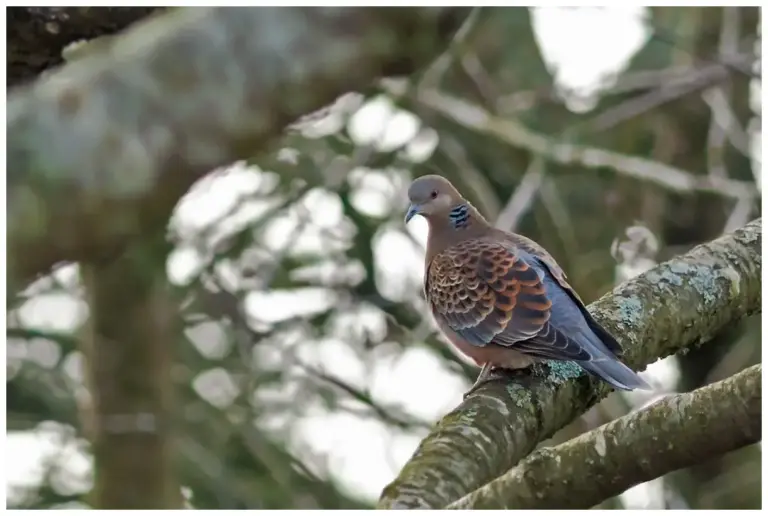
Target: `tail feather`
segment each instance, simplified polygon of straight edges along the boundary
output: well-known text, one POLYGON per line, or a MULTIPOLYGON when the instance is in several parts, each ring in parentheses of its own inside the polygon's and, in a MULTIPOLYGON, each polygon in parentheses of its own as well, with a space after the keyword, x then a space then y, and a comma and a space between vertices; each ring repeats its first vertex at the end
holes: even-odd
POLYGON ((595 360, 579 362, 579 365, 588 372, 602 379, 616 389, 621 390, 630 391, 635 389, 646 390, 652 390, 649 384, 642 379, 638 374, 617 359, 610 357, 602 357, 595 360))

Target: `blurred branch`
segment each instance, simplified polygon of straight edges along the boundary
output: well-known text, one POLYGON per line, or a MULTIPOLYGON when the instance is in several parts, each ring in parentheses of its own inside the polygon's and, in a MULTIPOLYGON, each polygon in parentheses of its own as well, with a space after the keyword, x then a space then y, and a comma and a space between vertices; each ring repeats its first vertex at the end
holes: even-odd
POLYGON ((411 429, 415 428, 430 429, 431 424, 404 413, 400 414, 391 408, 381 406, 378 402, 375 401, 369 392, 365 392, 334 376, 307 365, 299 362, 298 365, 305 371, 312 376, 334 386, 347 393, 354 399, 370 407, 373 412, 384 422, 395 426, 402 429, 411 429))
MULTIPOLYGON (((604 384, 582 373, 576 382, 551 370, 548 377, 517 378, 525 384, 492 382, 481 387, 438 423, 432 433, 424 439, 397 479, 384 489, 378 505, 383 508, 440 508, 457 500, 507 471, 545 439, 583 413, 607 394, 610 389, 604 384)), ((761 219, 757 219, 738 231, 697 247, 685 255, 672 259, 623 284, 590 306, 593 317, 621 340, 626 362, 637 370, 660 358, 695 347, 746 316, 761 311, 761 219)))
POLYGON ((544 162, 540 155, 533 156, 533 158, 521 180, 514 192, 498 216, 496 221, 495 226, 506 231, 514 231, 523 215, 529 210, 532 205, 537 193, 541 186, 544 178, 544 162))
POLYGON ((437 148, 443 152, 461 171, 461 176, 457 178, 461 189, 472 193, 477 208, 491 218, 495 218, 500 211, 500 204, 497 199, 494 189, 487 177, 472 164, 465 149, 458 139, 449 134, 442 134, 437 148))
POLYGON ((647 90, 661 87, 665 84, 684 82, 687 77, 700 75, 704 70, 712 68, 713 64, 705 64, 689 65, 678 65, 660 69, 634 70, 628 70, 618 77, 614 85, 606 85, 604 90, 606 94, 614 95, 624 93, 640 90, 647 90))
POLYGON ((547 159, 561 164, 576 165, 587 168, 610 168, 627 176, 650 182, 670 190, 685 193, 701 191, 714 193, 728 197, 736 198, 757 196, 758 192, 753 184, 736 180, 713 177, 698 177, 686 171, 658 162, 634 156, 629 156, 603 149, 554 141, 545 135, 534 132, 516 120, 496 117, 480 107, 434 90, 419 93, 418 102, 428 108, 437 111, 470 129, 492 136, 513 146, 524 148, 547 159))
MULTIPOLYGON (((707 140, 707 163, 710 176, 729 177, 725 162, 726 141, 732 142, 735 148, 749 158, 749 138, 739 126, 738 120, 730 104, 732 92, 730 76, 722 83, 702 91, 702 97, 711 110, 707 140)), ((719 46, 719 54, 722 59, 738 51, 740 15, 738 7, 726 7, 722 8, 723 12, 721 26, 719 46)))
MULTIPOLYGON (((705 90, 730 78, 731 70, 726 64, 716 63, 710 65, 699 67, 692 67, 689 73, 662 84, 657 88, 649 92, 631 98, 578 125, 589 127, 591 131, 603 131, 615 126, 624 121, 630 119, 666 103, 696 91, 705 90)), ((756 59, 755 55, 738 55, 729 61, 748 63, 756 59)))
POLYGON ((761 365, 755 365, 727 379, 691 392, 668 397, 643 409, 611 422, 556 447, 539 449, 507 473, 450 505, 450 509, 586 509, 637 484, 659 477, 669 472, 696 464, 761 440, 761 365))
MULTIPOLYGON (((699 56, 695 49, 688 45, 682 43, 681 38, 673 30, 669 30, 656 22, 653 17, 653 9, 647 9, 641 21, 652 31, 651 38, 669 45, 673 48, 684 52, 689 55, 696 61, 702 63, 716 63, 752 78, 761 79, 760 73, 753 70, 751 63, 746 63, 737 56, 726 56, 708 57, 706 58, 699 56)), ((744 39, 743 43, 747 48, 754 43, 754 38, 749 37, 744 39)))
POLYGON ((9 276, 12 290, 63 260, 86 260, 115 254, 129 242, 165 223, 176 202, 195 180, 209 171, 254 154, 289 123, 350 90, 366 86, 382 75, 411 73, 438 53, 469 11, 465 8, 382 9, 354 8, 263 8, 191 8, 174 10, 137 25, 102 50, 89 53, 29 86, 10 92, 7 111, 9 276))
POLYGON ((703 100, 709 105, 712 112, 712 124, 717 127, 721 128, 731 145, 745 156, 750 156, 751 152, 750 149, 749 136, 745 130, 740 126, 734 111, 729 104, 728 100, 722 88, 712 88, 702 93, 703 100))
POLYGON ((464 375, 467 380, 471 381, 477 374, 477 369, 475 365, 461 359, 452 349, 439 339, 430 320, 424 318, 418 313, 414 311, 412 305, 408 304, 389 301, 378 294, 370 295, 357 291, 353 289, 351 293, 354 299, 360 302, 370 303, 381 311, 387 325, 387 340, 414 343, 423 343, 449 364, 464 375))
POLYGON ((78 404, 64 375, 59 369, 48 369, 40 366, 30 361, 25 361, 19 370, 12 377, 9 373, 6 383, 6 394, 7 398, 6 407, 6 431, 22 431, 29 430, 43 421, 51 420, 71 425, 76 428, 80 428, 81 423, 78 419, 78 404))
POLYGON ((742 197, 737 201, 726 222, 723 232, 725 233, 733 231, 745 224, 749 219, 752 213, 753 204, 755 203, 755 199, 748 197, 742 197))
POLYGON ((445 51, 436 59, 432 63, 424 72, 418 88, 438 88, 447 71, 456 60, 461 60, 466 51, 463 47, 466 44, 468 37, 477 24, 480 10, 483 7, 477 7, 472 10, 456 33, 451 43, 445 51))
POLYGON ((62 51, 67 45, 85 38, 89 39, 117 32, 140 20, 158 9, 153 7, 9 7, 6 12, 7 16, 7 62, 8 66, 7 85, 12 86, 31 79, 44 70, 62 63, 62 51))
POLYGON ((90 421, 82 421, 91 442, 95 464, 95 485, 91 502, 95 508, 121 509, 178 508, 182 505, 180 487, 175 476, 172 427, 174 401, 172 376, 174 324, 177 318, 177 304, 171 299, 165 281, 166 245, 162 233, 146 244, 133 247, 112 263, 101 265, 83 265, 82 272, 90 313, 82 343, 87 366, 86 383, 93 400, 90 421))
POLYGON ((577 256, 579 244, 572 217, 567 208, 562 196, 559 194, 557 186, 553 178, 550 176, 544 178, 540 190, 540 198, 543 205, 549 215, 561 241, 562 241, 566 254, 572 256, 577 256))
POLYGON ((39 338, 49 340, 60 345, 62 349, 67 351, 76 349, 77 345, 77 338, 71 334, 67 333, 30 327, 7 327, 6 332, 7 338, 31 339, 35 339, 39 338))

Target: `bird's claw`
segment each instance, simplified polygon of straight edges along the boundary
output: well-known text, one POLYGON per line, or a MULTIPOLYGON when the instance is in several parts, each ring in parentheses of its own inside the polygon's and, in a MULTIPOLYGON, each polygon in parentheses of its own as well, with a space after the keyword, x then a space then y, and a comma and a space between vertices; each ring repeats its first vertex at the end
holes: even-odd
POLYGON ((463 399, 465 400, 482 386, 490 382, 505 378, 502 375, 496 374, 498 370, 492 366, 485 364, 481 370, 475 382, 469 390, 463 395, 463 399))
POLYGON ((472 387, 463 395, 464 401, 472 394, 485 384, 495 381, 502 380, 508 380, 512 377, 537 376, 542 375, 546 376, 547 373, 546 368, 543 364, 535 363, 528 367, 519 369, 510 369, 485 365, 482 369, 472 387))

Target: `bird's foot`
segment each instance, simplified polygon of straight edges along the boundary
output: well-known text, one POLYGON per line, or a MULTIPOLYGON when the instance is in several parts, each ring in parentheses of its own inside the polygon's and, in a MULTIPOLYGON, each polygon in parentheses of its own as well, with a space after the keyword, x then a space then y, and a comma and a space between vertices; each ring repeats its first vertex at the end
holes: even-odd
POLYGON ((496 367, 486 363, 481 370, 475 382, 472 386, 463 396, 464 400, 479 389, 482 386, 493 381, 504 380, 508 380, 510 376, 516 376, 520 374, 525 374, 526 370, 530 375, 530 368, 518 369, 511 369, 500 367, 496 367))

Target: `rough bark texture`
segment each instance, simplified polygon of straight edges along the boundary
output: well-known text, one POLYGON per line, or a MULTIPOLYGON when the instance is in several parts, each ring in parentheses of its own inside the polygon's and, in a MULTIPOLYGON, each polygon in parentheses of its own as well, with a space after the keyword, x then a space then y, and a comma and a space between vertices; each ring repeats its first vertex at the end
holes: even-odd
POLYGON ((172 360, 175 339, 174 322, 177 316, 177 304, 170 296, 164 275, 165 255, 162 244, 153 249, 148 245, 133 246, 129 252, 107 265, 88 265, 82 267, 90 313, 83 342, 87 365, 89 390, 92 395, 91 421, 84 421, 93 450, 95 465, 95 483, 91 503, 97 509, 152 509, 181 508, 181 495, 174 471, 172 432, 173 403, 172 360))
POLYGON ((7 7, 7 86, 12 86, 32 80, 45 70, 62 64, 62 50, 73 41, 94 38, 115 33, 122 30, 156 10, 156 7, 7 7))
MULTIPOLYGON (((532 451, 536 445, 567 424, 609 393, 607 386, 582 374, 576 365, 563 363, 551 368, 547 377, 521 379, 526 384, 497 382, 486 384, 440 421, 424 440, 396 479, 384 489, 379 504, 380 508, 441 508, 457 500, 504 473, 532 451)), ((740 229, 660 265, 624 284, 589 306, 590 311, 624 346, 626 363, 639 370, 655 360, 701 344, 729 325, 761 310, 761 218, 740 229)))
POLYGON ((459 8, 380 9, 360 8, 263 8, 204 8, 176 9, 138 24, 99 51, 80 58, 26 88, 10 93, 7 114, 7 153, 9 273, 13 289, 60 261, 97 259, 115 254, 131 240, 163 224, 177 201, 195 180, 213 169, 253 155, 289 122, 334 100, 338 95, 367 85, 382 75, 410 73, 441 51, 470 10, 459 8))
POLYGON ((586 509, 635 485, 661 476, 674 470, 693 465, 761 440, 761 365, 755 365, 727 379, 691 392, 669 397, 555 447, 537 450, 512 470, 449 506, 453 509, 586 509))

